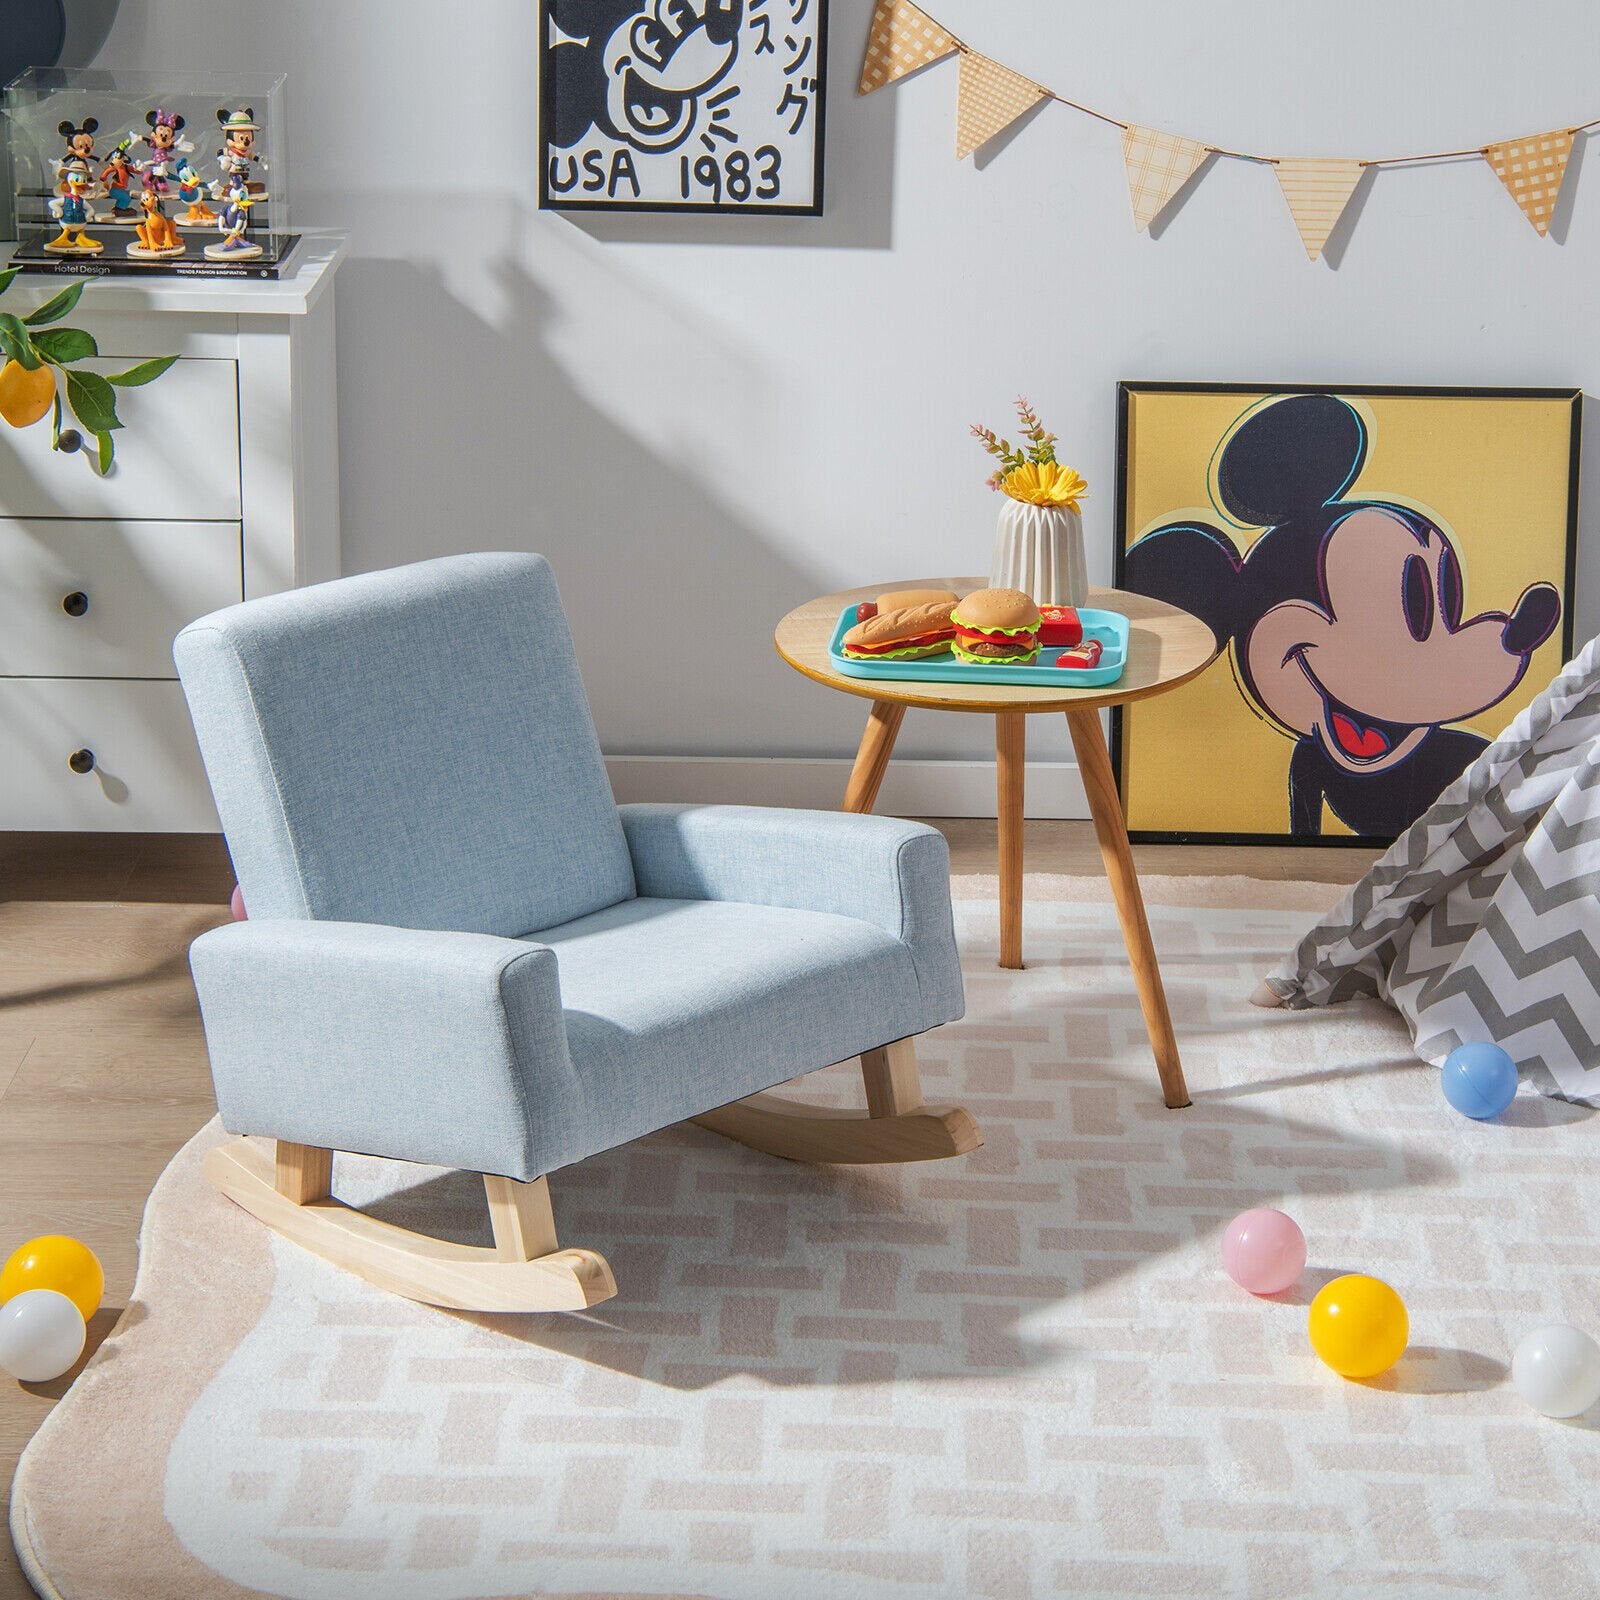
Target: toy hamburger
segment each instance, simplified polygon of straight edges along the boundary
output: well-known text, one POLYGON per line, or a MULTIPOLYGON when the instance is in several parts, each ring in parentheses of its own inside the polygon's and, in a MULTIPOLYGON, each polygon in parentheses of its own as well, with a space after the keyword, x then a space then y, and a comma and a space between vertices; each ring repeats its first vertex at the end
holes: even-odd
POLYGON ((983 665, 1028 665, 1038 659, 1041 613, 1032 599, 1019 590, 991 587, 974 592, 958 603, 950 619, 955 628, 954 653, 963 662, 983 665))
POLYGON ((948 653, 955 635, 951 612, 955 596, 949 598, 885 610, 857 623, 846 632, 840 642, 844 656, 860 659, 912 660, 948 653))

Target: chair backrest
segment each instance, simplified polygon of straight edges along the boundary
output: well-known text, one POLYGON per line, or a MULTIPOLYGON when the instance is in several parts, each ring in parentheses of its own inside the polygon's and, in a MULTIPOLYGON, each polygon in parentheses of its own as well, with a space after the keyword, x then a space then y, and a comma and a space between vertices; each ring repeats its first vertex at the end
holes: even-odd
POLYGON ((569 628, 548 562, 528 554, 473 554, 439 559, 264 597, 199 618, 179 635, 173 650, 236 871, 250 916, 361 921, 519 936, 615 903, 635 894, 631 863, 576 664, 569 628))

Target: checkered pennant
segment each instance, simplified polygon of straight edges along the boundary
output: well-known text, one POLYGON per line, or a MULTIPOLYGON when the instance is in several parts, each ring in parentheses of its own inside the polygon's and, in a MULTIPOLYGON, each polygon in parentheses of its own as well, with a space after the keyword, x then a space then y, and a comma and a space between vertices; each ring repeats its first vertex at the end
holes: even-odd
POLYGON ((1546 235, 1561 190, 1573 144, 1573 133, 1568 130, 1556 130, 1490 145, 1483 152, 1492 169, 1538 233, 1546 235))
POLYGON ((870 27, 858 92, 866 94, 936 61, 957 49, 956 41, 937 24, 907 0, 877 0, 870 27))
POLYGON ((957 159, 963 159, 1004 129, 1045 97, 1047 91, 1001 64, 970 50, 963 50, 960 59, 956 148, 957 159))
POLYGON ((1210 147, 1194 141, 1144 127, 1130 126, 1124 130, 1123 142, 1125 163, 1136 227, 1142 232, 1158 217, 1167 204, 1210 154, 1210 147))

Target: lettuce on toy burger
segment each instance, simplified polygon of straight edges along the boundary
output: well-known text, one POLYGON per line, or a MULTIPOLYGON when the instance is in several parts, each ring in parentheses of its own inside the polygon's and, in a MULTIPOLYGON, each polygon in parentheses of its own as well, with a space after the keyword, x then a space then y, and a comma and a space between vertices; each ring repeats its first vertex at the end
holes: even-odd
POLYGON ((983 665, 1031 664, 1039 655, 1040 610, 1029 596, 1014 589, 992 588, 975 591, 957 604, 950 619, 955 628, 954 653, 961 661, 983 665))

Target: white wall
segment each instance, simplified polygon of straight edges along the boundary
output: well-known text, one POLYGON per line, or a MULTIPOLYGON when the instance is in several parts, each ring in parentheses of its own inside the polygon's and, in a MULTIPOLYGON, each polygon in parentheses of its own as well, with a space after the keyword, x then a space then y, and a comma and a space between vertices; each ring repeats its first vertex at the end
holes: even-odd
MULTIPOLYGON (((555 561, 608 752, 846 756, 855 747, 862 703, 809 686, 774 656, 769 635, 777 615, 812 594, 878 578, 985 569, 995 507, 968 421, 1002 422, 1018 389, 1033 398, 1093 487, 1086 515, 1096 579, 1109 582, 1117 379, 1583 385, 1600 372, 1600 172, 1585 174, 1581 140, 1551 241, 1537 238, 1481 161, 1379 174, 1357 198, 1358 226, 1335 238, 1337 269, 1307 263, 1269 168, 1217 162, 1156 238, 1133 233, 1116 129, 1047 105, 976 165, 952 160, 955 60, 862 101, 853 93, 871 0, 833 0, 825 218, 570 218, 535 211, 536 0, 256 0, 124 0, 99 65, 288 72, 295 203, 301 222, 349 227, 354 247, 338 288, 345 565, 351 572, 471 548, 537 548, 555 561)), ((1515 16, 1488 0, 1344 0, 1337 8, 1242 0, 1201 7, 1146 0, 1090 8, 1045 0, 932 0, 929 10, 976 47, 1058 89, 1125 116, 1213 142, 1281 154, 1360 156, 1476 144, 1600 115, 1600 11, 1575 0, 1529 0, 1515 16)), ((971 757, 990 753, 988 720, 912 714, 901 736, 905 755, 971 757)), ((1580 568, 1579 638, 1600 625, 1600 583, 1592 560, 1580 568)), ((1065 758, 1065 729, 1035 718, 1033 752, 1065 758)))

